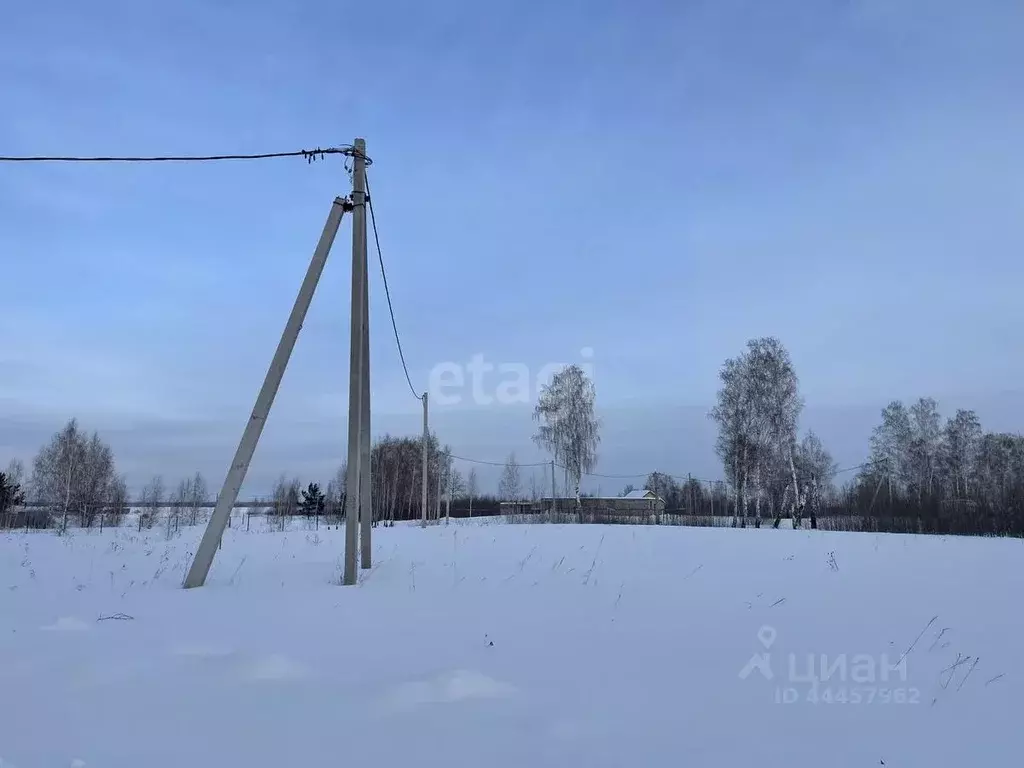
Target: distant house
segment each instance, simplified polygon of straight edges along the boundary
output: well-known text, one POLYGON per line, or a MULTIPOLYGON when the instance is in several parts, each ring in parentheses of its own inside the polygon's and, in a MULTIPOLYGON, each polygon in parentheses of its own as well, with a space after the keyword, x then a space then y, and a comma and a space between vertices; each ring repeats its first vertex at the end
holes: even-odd
POLYGON ((663 508, 665 502, 659 498, 654 492, 648 489, 637 489, 628 492, 621 497, 622 499, 637 500, 645 500, 653 502, 661 502, 663 508))
MULTIPOLYGON (((622 496, 581 496, 580 501, 581 512, 588 513, 614 515, 659 515, 664 512, 665 502, 653 492, 646 489, 632 491, 622 496)), ((537 501, 500 502, 501 514, 522 514, 539 513, 551 510, 552 506, 551 497, 545 497, 537 501)), ((575 509, 575 496, 555 497, 555 508, 559 511, 570 512, 575 509)))

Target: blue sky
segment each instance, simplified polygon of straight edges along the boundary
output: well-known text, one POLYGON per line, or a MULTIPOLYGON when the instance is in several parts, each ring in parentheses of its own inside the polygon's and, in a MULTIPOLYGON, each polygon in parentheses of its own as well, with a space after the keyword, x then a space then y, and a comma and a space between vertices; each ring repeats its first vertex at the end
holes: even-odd
MULTIPOLYGON (((717 474, 705 413, 714 398, 717 368, 752 336, 778 335, 791 350, 808 404, 807 425, 823 431, 843 463, 861 459, 878 410, 888 399, 935 395, 944 409, 975 406, 990 429, 1024 430, 1021 281, 1024 277, 1024 105, 1024 8, 1012 1, 905 0, 487 3, 97 2, 12 5, 0 30, 0 154, 58 154, 260 152, 344 143, 361 134, 374 161, 370 177, 396 311, 414 384, 422 390, 437 364, 483 358, 529 366, 575 361, 590 347, 600 406, 608 424, 600 471, 717 474)), ((171 480, 200 468, 220 482, 334 195, 347 193, 347 177, 338 159, 308 165, 299 159, 220 165, 0 165, 0 249, 5 285, 0 335, 0 459, 30 456, 72 414, 110 438, 133 487, 159 471, 171 480)), ((345 225, 319 289, 254 464, 248 490, 260 493, 279 472, 324 479, 345 451, 349 230, 345 225)), ((529 415, 521 407, 440 409, 433 423, 457 452, 495 460, 514 450, 531 459, 529 415)), ((419 417, 395 351, 377 273, 372 302, 375 425, 392 432, 416 432, 419 417)))

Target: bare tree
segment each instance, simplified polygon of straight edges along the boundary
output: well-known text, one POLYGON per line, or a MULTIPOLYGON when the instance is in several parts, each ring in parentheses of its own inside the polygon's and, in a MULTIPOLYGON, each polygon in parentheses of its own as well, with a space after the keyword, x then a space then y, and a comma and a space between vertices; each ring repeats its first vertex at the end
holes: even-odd
POLYGON ((1020 505, 1024 495, 1024 436, 1017 435, 988 433, 983 436, 980 442, 975 469, 978 496, 988 501, 1001 515, 1015 503, 1020 505))
POLYGON ((114 480, 111 486, 109 504, 111 518, 111 524, 115 526, 120 526, 129 510, 130 499, 128 491, 126 478, 122 475, 118 475, 114 480))
POLYGON ((451 502, 465 492, 466 484, 464 479, 458 470, 453 466, 448 470, 447 477, 446 500, 446 521, 450 516, 450 508, 451 502))
POLYGON ((506 501, 519 501, 521 496, 521 479, 520 466, 517 461, 514 453, 511 453, 506 460, 499 483, 499 499, 506 501))
POLYGON ((795 529, 800 527, 804 511, 809 511, 811 528, 817 529, 817 517, 823 499, 829 494, 833 487, 833 480, 837 466, 832 457, 814 432, 809 431, 801 442, 796 454, 797 473, 800 479, 800 490, 793 516, 795 529))
POLYGON ((325 491, 325 514, 327 524, 339 523, 344 513, 345 493, 347 478, 347 462, 343 462, 338 469, 334 477, 329 482, 325 491))
POLYGON ((570 365, 554 376, 549 384, 543 387, 534 411, 534 417, 541 425, 533 439, 536 443, 550 452, 556 461, 560 460, 575 484, 575 502, 578 510, 580 506, 580 485, 583 474, 592 470, 597 460, 600 423, 594 412, 596 394, 594 385, 578 365, 570 365))
POLYGON ((920 399, 910 407, 911 433, 910 454, 911 478, 919 499, 933 496, 936 489, 936 480, 939 474, 942 435, 941 420, 935 399, 929 397, 920 399))
POLYGON ((870 463, 881 472, 883 480, 887 488, 890 505, 895 497, 902 495, 907 487, 910 475, 909 456, 912 437, 910 415, 902 402, 897 400, 889 403, 882 411, 882 423, 873 430, 870 442, 870 463))
POLYGON ((156 475, 143 488, 139 497, 140 514, 139 523, 140 531, 142 527, 151 528, 157 519, 165 502, 165 486, 162 476, 156 475))
POLYGON ((651 491, 664 502, 667 510, 679 510, 682 506, 683 490, 673 477, 658 471, 649 474, 645 481, 644 488, 651 491))
POLYGON ((975 475, 983 437, 983 431, 975 411, 959 409, 947 422, 943 431, 943 441, 942 460, 954 498, 966 498, 975 484, 975 475))
POLYGON ((275 517, 280 530, 285 530, 289 522, 299 511, 301 483, 297 477, 289 480, 282 474, 275 485, 272 494, 271 504, 272 512, 275 517))
POLYGON ((97 513, 107 506, 116 474, 112 449, 95 433, 90 437, 80 430, 75 419, 71 419, 36 456, 33 464, 32 491, 35 498, 46 506, 50 514, 60 516, 62 531, 67 529, 69 513, 77 513, 83 526, 91 525, 97 513))
POLYGON ((49 444, 39 451, 34 461, 32 481, 33 496, 47 506, 51 515, 60 514, 60 528, 62 532, 66 530, 69 510, 84 459, 84 441, 79 430, 76 419, 71 419, 64 428, 53 436, 49 444))
POLYGON ((24 463, 19 459, 11 459, 4 473, 9 483, 13 485, 19 485, 24 491, 25 479, 24 463))
MULTIPOLYGON (((722 385, 717 394, 717 404, 708 415, 718 423, 719 432, 716 444, 716 452, 722 461, 727 482, 733 487, 735 520, 745 521, 747 514, 748 481, 754 453, 751 435, 753 430, 754 416, 752 401, 746 379, 748 373, 743 356, 726 360, 718 375, 722 385)), ((658 492, 648 484, 648 489, 658 492)))
POLYGON ((168 516, 167 529, 169 537, 172 531, 177 532, 180 528, 180 518, 182 510, 190 505, 193 495, 191 478, 185 478, 179 482, 171 497, 170 501, 173 508, 173 514, 168 516))
POLYGON ((99 438, 98 434, 94 432, 86 444, 85 459, 81 475, 82 483, 76 499, 81 526, 90 527, 97 516, 108 506, 112 486, 116 479, 116 472, 112 449, 99 438))
POLYGON ((439 520, 441 515, 441 506, 442 500, 447 491, 448 483, 448 479, 453 468, 453 462, 451 458, 451 446, 445 445, 438 455, 437 491, 435 513, 435 519, 439 520))
POLYGON ((201 472, 196 472, 191 481, 189 489, 188 503, 189 517, 189 524, 193 526, 197 524, 200 512, 203 507, 208 501, 208 488, 204 477, 201 472))
POLYGON ((466 484, 466 490, 469 500, 469 516, 472 517, 473 501, 477 494, 479 485, 477 473, 475 468, 471 468, 468 474, 466 484))

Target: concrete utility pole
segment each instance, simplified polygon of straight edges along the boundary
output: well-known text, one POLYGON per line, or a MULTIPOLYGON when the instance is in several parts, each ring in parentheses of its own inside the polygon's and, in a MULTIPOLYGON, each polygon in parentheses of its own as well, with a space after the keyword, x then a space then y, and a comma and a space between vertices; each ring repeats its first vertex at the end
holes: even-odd
POLYGON ((341 198, 335 198, 330 212, 266 375, 218 496, 215 507, 184 582, 186 588, 200 587, 204 584, 236 500, 286 368, 345 211, 351 209, 351 203, 341 198))
POLYGON ((344 585, 355 585, 357 581, 357 558, 361 492, 360 484, 363 479, 361 464, 362 450, 361 431, 362 425, 363 359, 364 283, 366 275, 366 214, 365 191, 365 141, 357 138, 354 142, 353 184, 352 196, 353 220, 351 299, 350 360, 348 438, 348 458, 345 507, 346 527, 343 581, 344 585))
POLYGON ((363 279, 362 292, 362 366, 361 417, 360 503, 361 509, 361 568, 366 569, 371 568, 372 554, 371 536, 373 516, 371 468, 370 381, 368 287, 367 245, 364 208, 364 225, 362 243, 363 279))
POLYGON ((428 393, 424 392, 422 396, 423 410, 422 464, 422 486, 421 491, 422 495, 421 500, 422 505, 421 514, 421 527, 426 527, 427 523, 428 493, 428 463, 429 441, 428 410, 428 393))

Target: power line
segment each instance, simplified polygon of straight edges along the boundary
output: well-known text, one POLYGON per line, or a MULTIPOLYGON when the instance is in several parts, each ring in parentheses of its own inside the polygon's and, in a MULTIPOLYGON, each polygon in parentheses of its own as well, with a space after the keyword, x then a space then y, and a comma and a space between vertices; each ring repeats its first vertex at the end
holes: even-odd
POLYGON ((366 199, 369 209, 372 228, 387 300, 387 302, 399 355, 408 385, 414 397, 418 400, 422 400, 422 396, 417 393, 412 383, 405 359, 391 299, 388 284, 373 207, 368 176, 366 176, 366 199))
MULTIPOLYGON (((657 471, 647 473, 627 474, 604 474, 583 472, 581 476, 608 479, 626 480, 639 479, 645 479, 649 478, 651 474, 655 474, 682 482, 688 482, 694 480, 703 483, 714 483, 723 481, 695 477, 691 475, 684 476, 671 474, 655 470, 657 471)), ((562 470, 567 468, 559 465, 558 465, 562 470)))
MULTIPOLYGON (((238 160, 258 160, 291 157, 304 157, 309 164, 316 160, 323 159, 328 155, 339 155, 354 156, 355 150, 350 144, 336 147, 318 148, 311 150, 302 149, 293 151, 247 154, 243 153, 206 155, 123 156, 0 156, 0 162, 72 162, 95 163, 111 162, 134 163, 165 162, 200 162, 238 160)), ((372 161, 369 157, 365 157, 366 164, 371 165, 372 161)))
MULTIPOLYGON (((589 472, 581 472, 582 476, 587 477, 606 479, 627 480, 647 478, 653 473, 619 474, 608 474, 589 472)), ((507 461, 497 462, 450 454, 451 458, 476 464, 503 467, 507 465, 507 461)), ((697 480, 703 483, 713 483, 726 482, 723 480, 714 480, 703 478, 696 478, 691 475, 685 476, 666 473, 658 471, 656 473, 674 480, 683 481, 697 480)), ((830 472, 829 477, 873 466, 872 461, 830 472)), ((517 464, 520 467, 547 467, 551 465, 550 461, 517 464)), ((564 470, 570 469, 556 462, 555 467, 564 470)))
MULTIPOLYGON (((507 462, 497 462, 477 459, 449 454, 451 458, 477 464, 502 467, 506 466, 507 462)), ((549 466, 550 462, 539 462, 522 464, 517 462, 518 467, 545 467, 549 466)))
POLYGON ((862 464, 841 469, 837 469, 832 472, 829 476, 834 476, 840 474, 868 467, 873 466, 871 462, 867 462, 862 464))
MULTIPOLYGON (((607 479, 630 479, 647 478, 650 473, 641 473, 629 475, 616 475, 582 472, 583 477, 593 477, 607 479)), ((477 464, 503 467, 507 465, 507 461, 500 462, 484 460, 461 456, 451 455, 451 458, 477 464)), ((551 464, 550 460, 541 462, 523 463, 516 463, 520 468, 525 467, 543 467, 548 468, 551 464)), ((690 477, 685 477, 663 473, 658 473, 664 476, 679 480, 684 480, 693 479, 690 477)), ((566 470, 569 469, 563 465, 556 464, 554 466, 559 469, 566 470)), ((702 480, 702 482, 716 482, 718 481, 702 480)))
MULTIPOLYGON (((582 476, 609 479, 616 479, 625 480, 642 478, 646 478, 652 473, 622 474, 606 474, 586 472, 582 472, 582 476)), ((658 472, 658 474, 675 479, 682 479, 672 475, 658 472)), ((569 469, 561 465, 556 465, 563 469, 569 469)))

